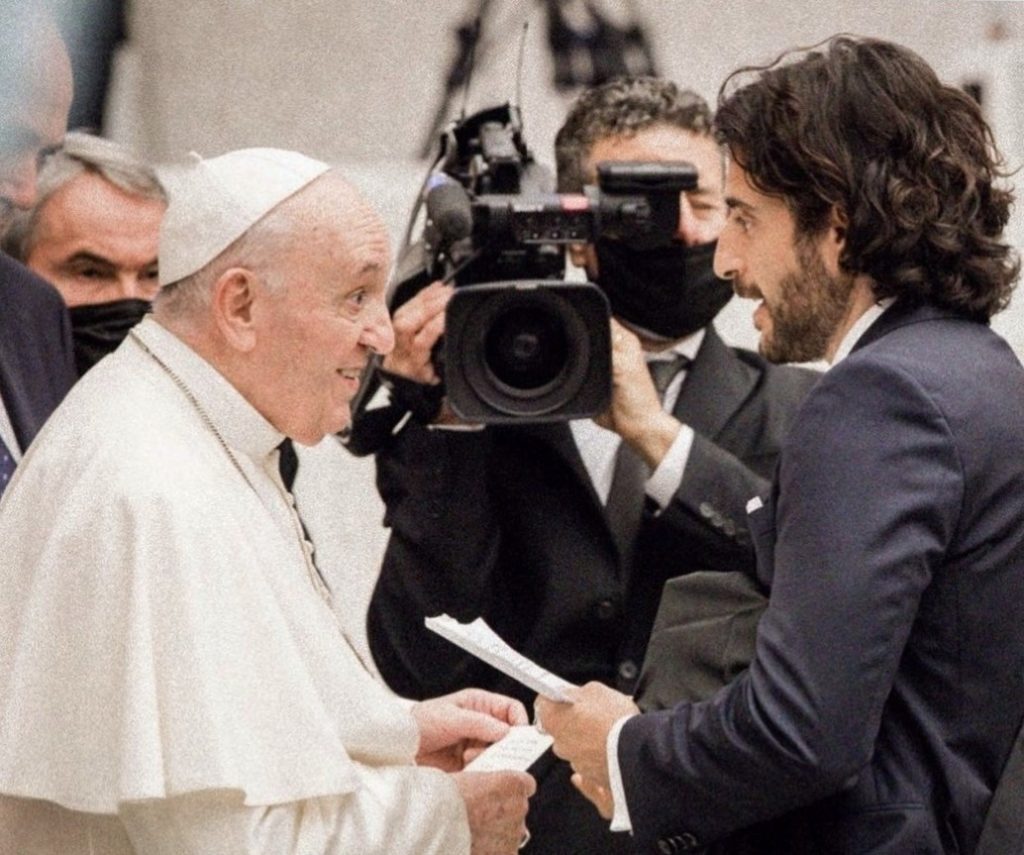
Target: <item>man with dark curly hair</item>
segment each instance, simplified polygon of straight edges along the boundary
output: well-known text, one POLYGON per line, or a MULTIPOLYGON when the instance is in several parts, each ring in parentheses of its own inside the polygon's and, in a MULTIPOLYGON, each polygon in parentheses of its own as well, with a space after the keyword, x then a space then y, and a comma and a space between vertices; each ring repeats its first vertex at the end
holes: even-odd
MULTIPOLYGON (((697 186, 681 195, 677 232, 661 247, 640 249, 608 238, 570 248, 572 258, 607 295, 613 317, 612 401, 608 411, 593 419, 455 430, 444 411, 429 425, 417 417, 405 419, 377 452, 377 473, 391 535, 368 616, 368 636, 375 661, 390 686, 407 697, 430 696, 443 686, 484 685, 530 701, 533 693, 423 627, 423 618, 444 611, 465 621, 481 616, 517 649, 576 684, 596 679, 629 693, 641 686, 645 698, 678 700, 682 681, 704 692, 717 688, 750 658, 754 622, 765 600, 754 583, 755 557, 744 514, 748 497, 767 488, 783 438, 817 372, 771 364, 753 352, 729 347, 719 338, 712 320, 733 295, 729 282, 713 274, 714 243, 725 219, 723 151, 712 136, 712 113, 703 98, 660 77, 621 78, 581 93, 555 141, 559 188, 570 193, 594 182, 601 161, 687 161, 698 171, 697 186), (711 575, 726 584, 715 601, 728 596, 731 608, 702 647, 725 652, 701 668, 648 671, 638 680, 665 580, 684 588, 711 575), (742 608, 746 632, 734 631, 733 613, 742 608), (666 366, 659 395, 652 377, 666 366)), ((539 786, 530 811, 531 855, 604 855, 631 849, 628 838, 613 835, 570 783, 570 769, 547 754, 534 769, 539 786)), ((390 374, 421 383, 437 383, 430 352, 443 330, 449 287, 434 283, 395 310, 396 347, 381 363, 390 374)), ((685 591, 671 598, 684 606, 693 598, 685 591)), ((390 406, 403 407, 396 385, 390 406)))
POLYGON ((750 669, 710 699, 640 716, 629 699, 596 682, 581 688, 573 705, 537 702, 541 720, 555 736, 555 752, 572 762, 576 783, 618 828, 630 828, 641 850, 782 853, 963 853, 975 851, 992 795, 1024 715, 1024 373, 1010 347, 987 326, 992 314, 1006 306, 1020 265, 1002 236, 1013 194, 1000 186, 1001 160, 978 106, 965 93, 941 83, 928 65, 906 48, 876 40, 836 36, 826 46, 762 69, 740 88, 726 81, 715 127, 731 158, 726 189, 727 217, 714 264, 740 295, 761 300, 754 313, 764 355, 774 360, 826 358, 833 366, 810 393, 782 450, 772 490, 750 504, 749 524, 758 553, 758 576, 771 589, 750 669))

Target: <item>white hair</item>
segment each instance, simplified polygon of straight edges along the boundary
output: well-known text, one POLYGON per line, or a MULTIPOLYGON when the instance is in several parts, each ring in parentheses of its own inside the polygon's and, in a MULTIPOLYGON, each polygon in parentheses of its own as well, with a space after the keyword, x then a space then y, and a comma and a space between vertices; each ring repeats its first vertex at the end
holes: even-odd
POLYGON ((81 132, 67 132, 60 148, 48 157, 40 168, 37 181, 37 201, 31 209, 12 211, 10 223, 2 238, 2 249, 16 259, 24 262, 33 249, 40 211, 50 197, 71 180, 84 173, 94 173, 128 194, 165 203, 168 197, 154 170, 124 147, 104 138, 81 132))

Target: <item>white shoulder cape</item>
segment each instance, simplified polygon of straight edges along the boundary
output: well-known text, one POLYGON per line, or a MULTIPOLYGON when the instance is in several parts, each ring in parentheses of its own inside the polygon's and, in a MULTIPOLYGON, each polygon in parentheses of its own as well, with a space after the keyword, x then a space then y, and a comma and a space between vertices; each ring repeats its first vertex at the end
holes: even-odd
POLYGON ((312 589, 294 543, 287 542, 201 421, 181 403, 181 394, 158 369, 125 356, 123 347, 81 381, 31 447, 0 508, 0 793, 48 800, 78 811, 116 813, 119 803, 213 789, 241 790, 247 805, 266 805, 352 791, 358 784, 352 761, 372 765, 412 763, 418 737, 407 707, 369 676, 342 638, 329 608, 312 589))

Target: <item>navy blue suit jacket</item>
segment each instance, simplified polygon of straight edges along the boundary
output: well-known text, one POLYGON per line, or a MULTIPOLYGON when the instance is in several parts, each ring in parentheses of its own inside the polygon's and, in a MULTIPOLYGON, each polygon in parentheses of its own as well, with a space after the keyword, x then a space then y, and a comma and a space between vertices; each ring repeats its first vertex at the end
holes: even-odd
POLYGON ((764 821, 758 843, 726 851, 806 853, 973 853, 991 795, 1024 713, 1024 370, 1007 345, 986 326, 931 308, 894 305, 869 329, 851 355, 828 372, 808 396, 784 445, 772 493, 748 521, 758 555, 758 575, 771 590, 770 603, 759 625, 755 657, 748 671, 709 700, 633 718, 620 733, 619 756, 636 842, 643 851, 670 852, 696 849, 764 821))
POLYGON ((22 451, 26 450, 40 428, 76 380, 69 320, 65 306, 57 291, 22 265, 0 252, 0 393, 22 451))

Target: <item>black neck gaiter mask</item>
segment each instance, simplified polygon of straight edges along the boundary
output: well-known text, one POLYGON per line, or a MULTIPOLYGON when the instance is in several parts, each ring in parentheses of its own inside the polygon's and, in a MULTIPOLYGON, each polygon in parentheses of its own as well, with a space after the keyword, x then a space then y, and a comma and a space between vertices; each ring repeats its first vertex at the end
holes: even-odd
POLYGON ((682 338, 708 325, 733 295, 732 284, 714 275, 713 264, 716 242, 689 247, 679 243, 653 249, 637 250, 619 241, 606 239, 595 242, 599 268, 598 285, 609 299, 612 314, 627 323, 670 340, 682 338))
POLYGON ((151 301, 139 299, 122 299, 104 303, 78 306, 69 309, 76 365, 80 377, 102 358, 116 349, 135 325, 152 309, 151 301))

